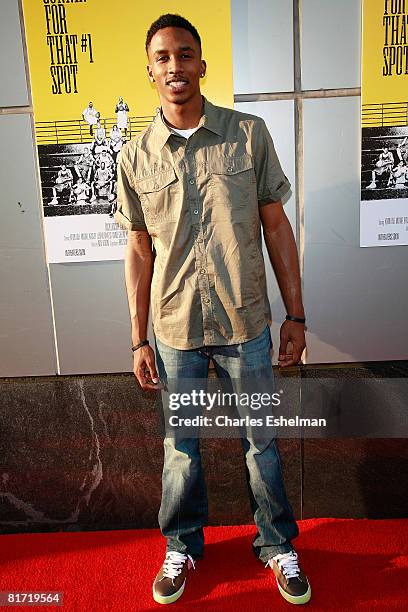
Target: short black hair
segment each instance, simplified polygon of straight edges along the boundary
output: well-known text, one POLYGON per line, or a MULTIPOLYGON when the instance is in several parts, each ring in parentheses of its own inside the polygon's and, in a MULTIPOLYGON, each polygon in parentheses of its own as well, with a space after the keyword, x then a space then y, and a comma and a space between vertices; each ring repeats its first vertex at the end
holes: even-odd
POLYGON ((201 39, 196 28, 185 18, 177 14, 172 14, 168 13, 160 16, 159 18, 152 23, 147 33, 145 47, 147 53, 152 37, 160 30, 169 27, 173 27, 182 28, 190 32, 199 45, 201 50, 201 39))

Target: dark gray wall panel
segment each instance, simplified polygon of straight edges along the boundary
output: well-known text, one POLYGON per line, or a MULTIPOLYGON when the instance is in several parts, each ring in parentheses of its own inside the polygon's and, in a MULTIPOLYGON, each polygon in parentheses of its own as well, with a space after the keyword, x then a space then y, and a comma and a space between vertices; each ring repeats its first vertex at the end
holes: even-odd
POLYGON ((407 247, 387 247, 359 248, 360 162, 360 98, 352 97, 314 100, 306 100, 304 104, 305 185, 305 235, 304 292, 308 331, 307 363, 406 359, 408 352, 406 338, 406 314, 408 310, 408 295, 406 289, 406 279, 408 275, 407 247))
POLYGON ((35 159, 32 138, 31 120, 29 115, 2 115, 0 119, 0 142, 8 144, 3 154, 0 172, 2 219, 0 226, 0 258, 1 280, 0 305, 0 376, 20 376, 56 374, 56 360, 50 297, 43 239, 35 159))
POLYGON ((340 439, 318 440, 309 439, 304 441, 303 496, 303 518, 327 517, 356 518, 400 518, 407 517, 408 510, 406 498, 408 483, 408 440, 395 439, 340 439))
POLYGON ((302 89, 330 89, 360 87, 361 6, 360 0, 302 0, 301 34, 302 38, 302 89))
POLYGON ((29 104, 26 79, 19 13, 18 4, 18 0, 1 0, 0 7, 0 43, 1 47, 0 58, 0 107, 24 106, 29 104))
MULTIPOLYGON (((0 438, 0 454, 2 458, 2 490, 0 494, 0 533, 139 528, 144 527, 157 527, 157 515, 160 503, 163 460, 163 440, 160 434, 160 418, 161 404, 159 395, 141 391, 131 374, 106 376, 68 377, 63 376, 33 380, 0 381, 0 428, 8 434, 0 438)), ((252 522, 244 471, 244 460, 240 439, 203 439, 201 443, 203 462, 209 498, 209 521, 211 525, 240 524, 252 522)), ((300 481, 300 442, 296 440, 279 440, 288 496, 296 515, 300 519, 301 486, 300 481)))

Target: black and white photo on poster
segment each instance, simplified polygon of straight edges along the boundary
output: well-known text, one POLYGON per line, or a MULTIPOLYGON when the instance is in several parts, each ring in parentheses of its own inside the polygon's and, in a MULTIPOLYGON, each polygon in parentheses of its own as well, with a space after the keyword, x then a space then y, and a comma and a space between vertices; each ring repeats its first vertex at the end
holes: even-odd
POLYGON ((139 116, 129 115, 130 107, 123 97, 112 97, 111 114, 105 117, 98 111, 98 100, 92 99, 77 106, 72 119, 46 122, 36 122, 35 126, 41 178, 43 208, 47 231, 47 258, 50 263, 69 261, 93 261, 107 259, 122 259, 127 240, 127 232, 113 219, 117 206, 117 165, 120 152, 125 142, 135 137, 153 121, 154 115, 139 116))
POLYGON ((367 127, 362 129, 361 184, 361 201, 408 198, 408 126, 393 126, 367 127))
POLYGON ((92 100, 83 110, 80 118, 69 121, 54 122, 54 124, 36 124, 44 211, 45 217, 91 214, 108 214, 112 218, 116 208, 117 159, 123 145, 131 134, 128 115, 129 107, 122 97, 118 97, 118 101, 113 109, 115 117, 103 119, 92 100))

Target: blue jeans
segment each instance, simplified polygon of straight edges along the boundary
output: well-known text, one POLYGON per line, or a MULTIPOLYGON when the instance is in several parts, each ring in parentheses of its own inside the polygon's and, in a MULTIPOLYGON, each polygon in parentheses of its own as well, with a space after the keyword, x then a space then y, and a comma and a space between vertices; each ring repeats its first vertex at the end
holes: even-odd
MULTIPOLYGON (((204 540, 203 526, 207 524, 208 516, 207 496, 200 455, 199 438, 176 439, 167 436, 164 440, 164 463, 162 479, 162 499, 158 518, 161 531, 167 540, 167 550, 174 550, 190 554, 194 558, 201 558, 203 554, 204 540)), ((275 439, 258 443, 248 438, 241 438, 246 460, 246 475, 249 491, 251 507, 258 532, 253 542, 253 548, 257 557, 264 562, 276 554, 288 552, 292 549, 291 540, 298 535, 298 528, 285 492, 279 454, 275 439)), ((213 361, 218 378, 231 378, 244 383, 246 377, 268 377, 273 385, 273 374, 270 352, 272 344, 269 325, 261 335, 245 343, 223 346, 210 346, 189 350, 179 350, 164 345, 156 337, 156 359, 159 376, 164 381, 190 378, 203 379, 207 377, 210 357, 213 361)))

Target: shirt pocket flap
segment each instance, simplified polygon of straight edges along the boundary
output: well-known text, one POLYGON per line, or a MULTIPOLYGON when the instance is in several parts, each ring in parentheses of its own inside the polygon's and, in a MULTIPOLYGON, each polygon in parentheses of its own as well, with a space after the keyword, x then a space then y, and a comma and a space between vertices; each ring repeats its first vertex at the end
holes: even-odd
POLYGON ((210 172, 213 174, 233 175, 248 170, 253 169, 254 166, 252 156, 249 154, 245 154, 241 156, 223 157, 216 159, 211 160, 210 165, 210 172))
POLYGON ((136 181, 136 186, 138 193, 144 194, 145 193, 150 193, 157 192, 163 189, 175 181, 177 177, 173 168, 154 175, 147 178, 136 181))

